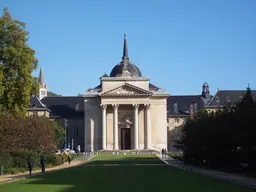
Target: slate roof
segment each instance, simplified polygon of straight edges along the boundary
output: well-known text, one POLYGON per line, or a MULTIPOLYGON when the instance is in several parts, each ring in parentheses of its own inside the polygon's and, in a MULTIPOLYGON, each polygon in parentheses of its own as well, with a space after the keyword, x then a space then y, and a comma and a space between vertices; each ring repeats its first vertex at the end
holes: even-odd
MULTIPOLYGON (((228 103, 233 105, 240 101, 240 100, 246 92, 246 90, 219 90, 214 96, 211 100, 206 107, 220 107, 226 105, 228 103)), ((252 90, 251 89, 252 95, 256 97, 256 90, 252 90)))
POLYGON ((46 97, 41 100, 47 107, 48 108, 51 110, 50 117, 54 118, 60 117, 58 118, 71 117, 79 117, 84 115, 84 99, 83 97, 75 96, 65 97, 67 96, 58 97, 60 96, 57 96, 53 97, 46 97))
POLYGON ((169 96, 167 99, 167 115, 183 116, 184 114, 185 116, 189 115, 190 107, 190 105, 196 103, 198 111, 203 108, 204 108, 207 103, 207 100, 205 99, 200 95, 182 95, 178 96, 169 96), (174 107, 174 105, 175 101, 177 104, 177 114, 174 107))
POLYGON ((30 103, 28 107, 27 106, 27 111, 50 111, 40 100, 37 96, 32 95, 30 98, 30 103))

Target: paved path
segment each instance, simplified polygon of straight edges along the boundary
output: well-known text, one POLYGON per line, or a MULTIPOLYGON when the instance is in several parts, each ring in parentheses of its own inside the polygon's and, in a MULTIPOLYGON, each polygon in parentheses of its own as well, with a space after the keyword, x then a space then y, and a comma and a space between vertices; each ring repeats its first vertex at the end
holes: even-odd
POLYGON ((205 169, 198 167, 184 164, 182 161, 175 159, 169 156, 163 157, 160 155, 156 155, 159 159, 163 161, 167 164, 173 167, 179 168, 185 170, 191 171, 202 174, 203 175, 213 177, 217 179, 222 180, 244 186, 251 188, 256 189, 256 179, 253 178, 240 175, 231 173, 228 173, 217 171, 205 169))
MULTIPOLYGON (((78 157, 72 161, 70 165, 66 162, 62 165, 57 166, 49 168, 46 167, 46 173, 49 172, 51 172, 67 168, 78 166, 92 158, 94 156, 87 155, 83 155, 79 157, 78 157)), ((34 176, 42 174, 40 169, 35 171, 33 171, 31 176, 28 175, 28 172, 15 174, 1 175, 0 178, 0 184, 4 183, 11 182, 27 178, 28 177, 34 176)))

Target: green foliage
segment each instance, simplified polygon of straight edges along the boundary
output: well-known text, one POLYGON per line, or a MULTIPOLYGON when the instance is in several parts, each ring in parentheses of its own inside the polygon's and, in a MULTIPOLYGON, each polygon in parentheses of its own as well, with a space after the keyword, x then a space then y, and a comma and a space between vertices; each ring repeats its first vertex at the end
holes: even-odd
POLYGON ((187 163, 202 164, 215 168, 228 167, 238 167, 242 163, 248 163, 251 169, 255 168, 256 152, 255 148, 256 146, 256 123, 254 119, 256 116, 256 103, 253 99, 250 88, 248 89, 242 100, 234 106, 228 105, 222 109, 215 112, 209 113, 205 111, 199 113, 195 120, 189 120, 182 130, 182 138, 177 142, 177 146, 184 151, 184 158, 187 163))
POLYGON ((35 116, 26 117, 24 116, 14 115, 10 113, 0 113, 0 152, 6 151, 7 152, 14 152, 27 151, 42 152, 40 151, 48 152, 55 151, 54 133, 53 129, 52 124, 42 121, 39 117, 35 116))
POLYGON ((52 126, 54 134, 54 140, 57 147, 57 148, 61 148, 62 144, 63 145, 65 138, 65 131, 57 122, 53 121, 51 122, 52 124, 52 126))
POLYGON ((60 95, 59 95, 53 92, 49 91, 48 92, 48 96, 62 96, 60 95))
POLYGON ((31 91, 32 96, 33 95, 37 95, 38 97, 39 92, 39 88, 38 77, 33 77, 32 76, 33 80, 31 91))
POLYGON ((54 166, 62 164, 62 159, 58 156, 60 155, 56 155, 51 153, 47 153, 45 154, 44 155, 47 166, 48 165, 54 166))
POLYGON ((19 172, 23 172, 27 170, 28 165, 27 164, 27 159, 31 154, 33 165, 33 169, 38 169, 40 166, 40 156, 43 155, 44 155, 45 159, 45 162, 47 166, 48 167, 60 165, 62 162, 61 158, 59 156, 52 153, 39 153, 28 151, 27 152, 23 151, 18 152, 16 151, 17 152, 4 153, 0 153, 0 167, 3 166, 4 168, 4 172, 7 173, 15 174, 19 172))
POLYGON ((173 158, 176 159, 184 160, 183 159, 183 153, 181 152, 169 152, 168 155, 173 158))
POLYGON ((12 158, 9 153, 3 152, 4 153, 0 153, 0 167, 2 166, 5 168, 3 169, 8 169, 12 167, 14 163, 12 158))
POLYGON ((30 97, 31 92, 33 92, 33 79, 31 74, 37 67, 38 62, 35 56, 35 51, 29 47, 27 43, 29 34, 26 30, 26 26, 23 22, 13 19, 7 8, 6 7, 3 11, 2 17, 0 17, 0 62, 1 67, 0 72, 0 93, 4 109, 10 111, 14 113, 20 113, 25 115, 27 106, 29 105, 30 97))
POLYGON ((64 143, 65 137, 65 132, 64 128, 60 126, 57 122, 58 121, 52 121, 47 118, 43 117, 40 118, 47 124, 49 124, 49 125, 53 131, 54 137, 54 141, 56 148, 60 148, 64 143))

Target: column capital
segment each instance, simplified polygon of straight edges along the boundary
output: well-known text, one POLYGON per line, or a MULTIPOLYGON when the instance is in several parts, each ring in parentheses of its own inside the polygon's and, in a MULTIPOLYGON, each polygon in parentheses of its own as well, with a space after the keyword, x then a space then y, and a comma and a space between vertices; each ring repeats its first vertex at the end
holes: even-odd
POLYGON ((101 107, 104 111, 107 107, 107 104, 100 104, 101 107))
POLYGON ((150 106, 152 105, 148 104, 144 104, 145 109, 150 109, 150 106))
POLYGON ((133 104, 131 105, 135 108, 133 109, 138 109, 139 105, 140 104, 133 104))
POLYGON ((119 104, 112 104, 113 108, 113 109, 117 109, 119 106, 119 104))

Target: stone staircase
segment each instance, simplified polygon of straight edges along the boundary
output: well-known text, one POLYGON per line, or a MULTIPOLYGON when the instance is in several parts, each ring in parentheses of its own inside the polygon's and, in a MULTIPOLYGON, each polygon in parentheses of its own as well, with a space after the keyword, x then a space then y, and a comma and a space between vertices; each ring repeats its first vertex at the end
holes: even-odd
POLYGON ((93 155, 103 154, 107 154, 124 155, 143 155, 156 154, 160 154, 160 152, 156 150, 97 150, 99 151, 91 152, 87 152, 84 154, 89 155, 95 154, 93 155))

